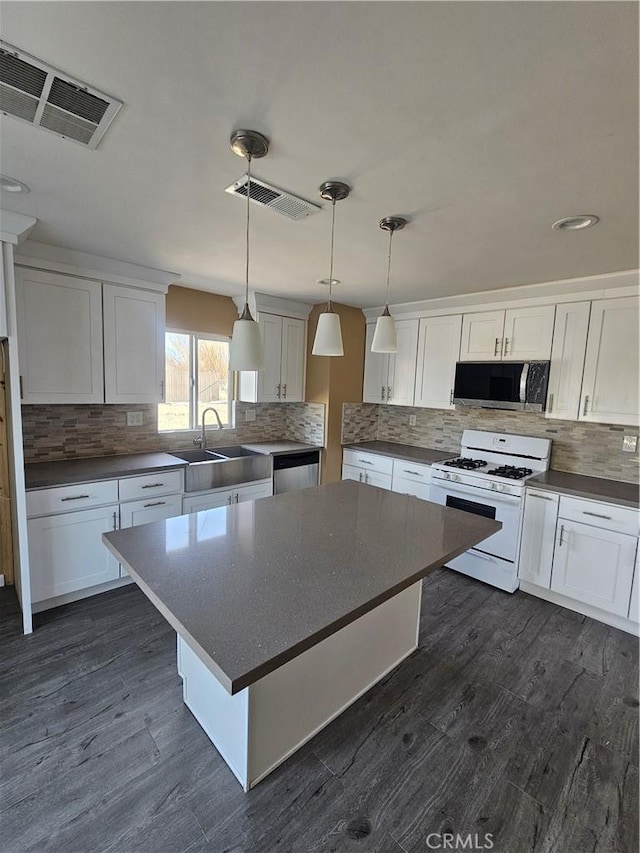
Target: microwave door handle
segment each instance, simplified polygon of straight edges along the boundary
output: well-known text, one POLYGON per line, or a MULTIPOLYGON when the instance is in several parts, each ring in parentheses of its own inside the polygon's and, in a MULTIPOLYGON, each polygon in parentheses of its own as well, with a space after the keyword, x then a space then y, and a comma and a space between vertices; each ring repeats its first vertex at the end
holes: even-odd
POLYGON ((526 404, 527 386, 528 376, 529 372, 530 364, 529 362, 524 362, 523 367, 520 379, 520 387, 519 391, 520 397, 520 404, 526 404))

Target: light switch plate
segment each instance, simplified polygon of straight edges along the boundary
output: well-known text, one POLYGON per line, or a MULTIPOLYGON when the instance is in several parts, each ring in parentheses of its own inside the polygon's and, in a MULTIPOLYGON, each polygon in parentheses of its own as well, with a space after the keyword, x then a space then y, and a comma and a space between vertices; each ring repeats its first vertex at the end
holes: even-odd
POLYGON ((409 425, 412 426, 416 426, 417 418, 416 420, 416 415, 410 415, 409 418, 409 425))
POLYGON ((638 436, 634 435, 625 435, 623 438, 623 452, 635 453, 637 449, 638 436))
POLYGON ((253 409, 249 409, 245 410, 245 421, 248 422, 254 422, 256 419, 256 411, 253 409))
POLYGON ((143 426, 143 412, 127 412, 127 426, 143 426))

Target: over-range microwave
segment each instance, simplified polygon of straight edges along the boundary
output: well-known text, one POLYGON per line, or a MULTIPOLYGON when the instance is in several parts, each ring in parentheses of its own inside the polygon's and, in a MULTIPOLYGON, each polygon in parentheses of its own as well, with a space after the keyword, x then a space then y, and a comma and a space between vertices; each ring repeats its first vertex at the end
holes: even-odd
POLYGON ((457 362, 456 367, 453 400, 454 404, 463 406, 541 412, 545 410, 550 361, 530 361, 528 362, 457 362))

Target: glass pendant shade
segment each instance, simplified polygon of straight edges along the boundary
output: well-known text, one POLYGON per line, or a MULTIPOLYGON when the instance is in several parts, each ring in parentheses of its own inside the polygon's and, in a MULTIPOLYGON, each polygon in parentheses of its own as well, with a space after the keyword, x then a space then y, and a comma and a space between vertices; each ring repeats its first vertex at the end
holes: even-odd
POLYGON ((377 319, 374 335, 371 347, 371 352, 384 353, 397 353, 397 343, 396 326, 394 318, 387 311, 377 319))
POLYGON ((339 315, 335 312, 327 311, 319 315, 312 354, 318 356, 344 356, 340 319, 339 315))
POLYGON ((262 341, 258 323, 252 319, 238 319, 234 324, 229 354, 229 369, 233 371, 255 371, 264 369, 262 341))

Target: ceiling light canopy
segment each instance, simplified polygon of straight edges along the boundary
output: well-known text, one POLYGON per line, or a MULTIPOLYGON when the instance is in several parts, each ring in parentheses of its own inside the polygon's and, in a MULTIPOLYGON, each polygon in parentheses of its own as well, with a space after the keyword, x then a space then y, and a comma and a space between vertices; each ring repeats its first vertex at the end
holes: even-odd
POLYGON ((595 225, 599 222, 599 217, 595 215, 576 215, 563 218, 553 223, 552 228, 555 230, 569 230, 573 231, 586 229, 595 225))
POLYGON ((229 362, 229 369, 235 371, 254 371, 264 369, 262 341, 258 323, 252 317, 248 303, 249 285, 250 229, 251 173, 251 161, 266 156, 270 143, 261 133, 249 130, 238 130, 231 135, 230 145, 235 154, 247 158, 246 257, 245 280, 245 302, 243 311, 239 319, 235 321, 230 345, 229 362))
POLYGON ((16 194, 27 194, 30 192, 30 188, 24 183, 12 177, 4 175, 0 175, 0 190, 16 194))
POLYGON ((389 305, 392 241, 395 231, 403 229, 407 223, 406 219, 399 217, 386 217, 379 221, 379 227, 389 233, 386 303, 383 313, 377 320, 371 348, 371 352, 386 353, 397 353, 397 339, 395 321, 390 314, 389 305))
POLYGON ((312 352, 313 355, 324 356, 343 356, 344 352, 339 315, 332 310, 332 285, 339 283, 333 276, 335 216, 335 209, 336 201, 346 199, 349 195, 351 189, 347 184, 337 181, 327 181, 320 186, 319 193, 322 198, 332 202, 331 246, 330 253, 330 270, 328 279, 322 280, 321 284, 329 284, 329 296, 327 310, 319 316, 312 352))

